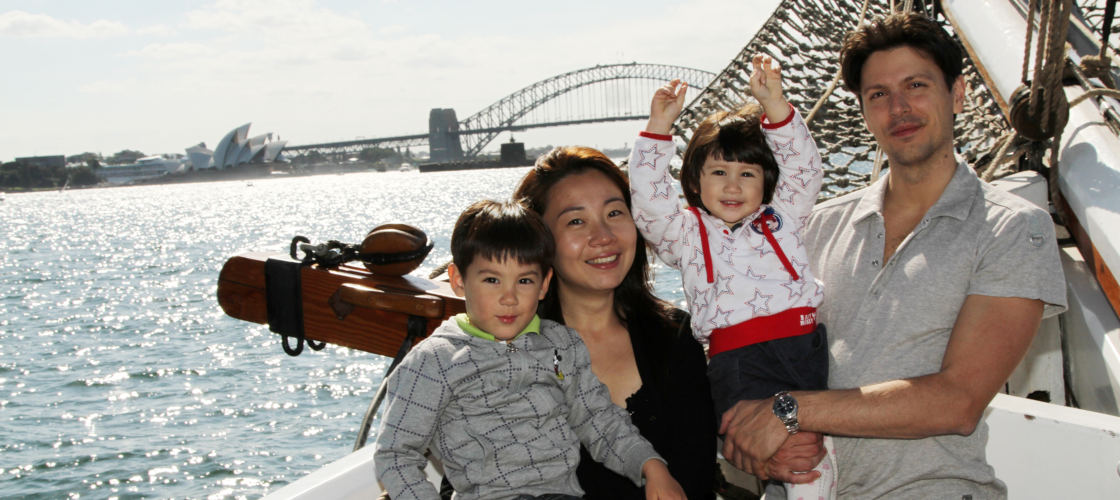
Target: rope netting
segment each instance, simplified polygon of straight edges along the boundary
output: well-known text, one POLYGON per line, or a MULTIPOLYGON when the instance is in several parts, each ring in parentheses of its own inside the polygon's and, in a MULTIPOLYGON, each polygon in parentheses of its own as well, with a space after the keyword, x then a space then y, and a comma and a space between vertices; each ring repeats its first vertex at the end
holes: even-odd
MULTIPOLYGON (((750 59, 756 53, 770 54, 782 62, 784 90, 789 101, 807 117, 816 106, 809 127, 818 145, 826 171, 820 201, 867 185, 876 171, 876 143, 864 126, 856 96, 839 85, 833 90, 831 85, 839 70, 839 48, 846 34, 861 22, 907 7, 934 17, 934 0, 895 1, 891 0, 783 0, 753 38, 712 82, 688 105, 675 125, 675 133, 687 141, 704 117, 716 112, 739 109, 749 97, 750 59)), ((1045 146, 1012 139, 1010 126, 974 64, 966 54, 964 73, 967 94, 963 114, 956 118, 957 149, 960 155, 978 171, 997 167, 995 160, 999 155, 1016 160, 1024 154, 1040 158, 1045 146)), ((1079 4, 1088 19, 1103 19, 1105 0, 1080 0, 1079 4)), ((939 15, 938 19, 951 33, 953 28, 939 15)), ((999 176, 1015 171, 1004 166, 999 176)), ((1023 58, 1018 49, 1010 57, 1023 58)), ((880 161, 886 166, 885 156, 880 161)))

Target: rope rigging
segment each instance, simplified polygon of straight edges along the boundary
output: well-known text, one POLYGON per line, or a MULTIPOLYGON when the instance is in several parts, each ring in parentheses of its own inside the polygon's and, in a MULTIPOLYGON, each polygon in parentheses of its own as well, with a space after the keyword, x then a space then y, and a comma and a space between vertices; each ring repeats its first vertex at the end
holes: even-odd
MULTIPOLYGON (((730 111, 741 107, 749 95, 749 60, 756 52, 776 56, 783 64, 783 79, 788 100, 800 110, 811 110, 805 115, 821 153, 826 172, 819 200, 826 200, 870 183, 888 163, 863 125, 857 97, 839 85, 839 49, 848 30, 869 18, 900 10, 921 11, 936 18, 940 12, 938 1, 926 0, 783 0, 747 45, 686 108, 674 127, 674 133, 687 141, 704 116, 720 111, 730 111)), ((1037 37, 1032 29, 1024 48, 1024 82, 1029 82, 1023 114, 1033 118, 1024 121, 1043 132, 1028 137, 1011 126, 972 60, 966 56, 963 73, 966 91, 965 109, 955 123, 958 153, 987 181, 1024 169, 1046 171, 1047 165, 1056 165, 1057 140, 1064 125, 1063 109, 1089 98, 1117 98, 1111 61, 1116 49, 1109 41, 1116 0, 1080 0, 1075 7, 1073 0, 1030 0, 1029 23, 1040 30, 1037 37), (1102 36, 1101 50, 1096 70, 1081 70, 1087 78, 1098 78, 1108 89, 1093 88, 1067 104, 1061 81, 1072 65, 1067 64, 1065 43, 1074 9, 1102 36)))

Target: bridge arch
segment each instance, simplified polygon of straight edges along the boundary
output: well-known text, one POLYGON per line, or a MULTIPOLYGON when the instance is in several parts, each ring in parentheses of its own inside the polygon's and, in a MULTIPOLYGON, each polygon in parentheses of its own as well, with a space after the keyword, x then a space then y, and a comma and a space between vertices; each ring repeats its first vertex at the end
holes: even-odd
MULTIPOLYGON (((575 70, 539 81, 510 94, 458 123, 465 157, 474 157, 503 130, 514 128, 518 120, 545 103, 577 89, 604 82, 616 80, 653 80, 665 82, 678 78, 687 83, 692 90, 701 91, 716 77, 715 73, 688 67, 660 64, 633 63, 601 65, 575 70)), ((606 121, 614 119, 632 119, 635 117, 604 117, 586 121, 606 121)))

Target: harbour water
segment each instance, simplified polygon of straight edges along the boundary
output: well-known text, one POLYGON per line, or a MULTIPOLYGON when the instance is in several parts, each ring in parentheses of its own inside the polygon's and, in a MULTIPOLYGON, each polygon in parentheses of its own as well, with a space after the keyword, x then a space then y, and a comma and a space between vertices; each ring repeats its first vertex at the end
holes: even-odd
MULTIPOLYGON (((436 246, 417 274, 424 275, 449 259, 448 239, 456 214, 475 199, 508 197, 526 167, 441 173, 389 172, 205 183, 9 194, 0 208, 0 455, 0 498, 256 498, 350 452, 362 416, 390 359, 335 346, 289 358, 267 327, 226 317, 215 297, 218 272, 227 258, 243 251, 286 252, 293 235, 304 235, 314 241, 359 242, 367 230, 382 223, 408 223, 426 230, 436 246)), ((655 266, 659 295, 679 302, 679 282, 673 271, 655 266)))

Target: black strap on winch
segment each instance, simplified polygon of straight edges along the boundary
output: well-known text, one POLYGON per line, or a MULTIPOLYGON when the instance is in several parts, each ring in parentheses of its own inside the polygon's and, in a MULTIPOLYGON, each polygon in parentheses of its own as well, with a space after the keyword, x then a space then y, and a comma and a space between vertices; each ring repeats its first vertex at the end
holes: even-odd
POLYGON ((303 265, 315 264, 327 268, 334 268, 342 264, 356 260, 373 265, 384 265, 415 260, 423 260, 433 248, 434 244, 429 239, 425 246, 415 250, 399 252, 360 252, 360 245, 344 243, 336 240, 332 240, 318 245, 311 245, 309 239, 303 236, 295 236, 290 244, 289 253, 292 259, 300 260, 303 265), (301 260, 298 254, 301 249, 305 254, 301 260))
POLYGON ((407 322, 406 335, 394 359, 387 369, 376 393, 362 420, 354 448, 355 452, 365 446, 373 418, 387 391, 387 382, 391 374, 410 350, 416 341, 424 336, 427 332, 427 321, 424 317, 409 315, 407 322))
POLYGON ((305 339, 302 302, 301 272, 303 265, 300 261, 280 258, 269 258, 265 263, 266 301, 267 316, 270 330, 282 335, 282 346, 285 352, 291 356, 298 356, 302 351, 305 340, 313 350, 321 350, 326 343, 305 339), (295 348, 289 345, 290 336, 296 340, 295 348))

